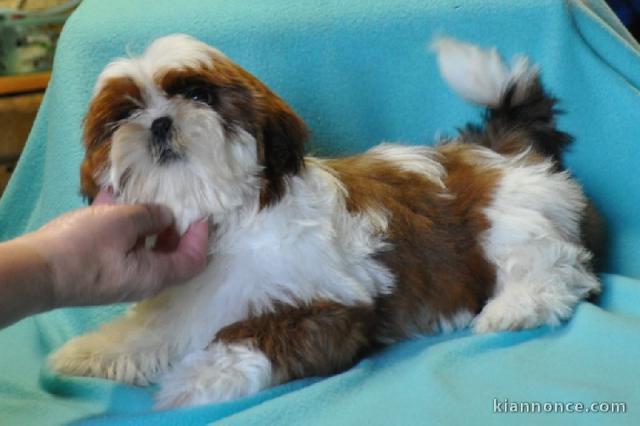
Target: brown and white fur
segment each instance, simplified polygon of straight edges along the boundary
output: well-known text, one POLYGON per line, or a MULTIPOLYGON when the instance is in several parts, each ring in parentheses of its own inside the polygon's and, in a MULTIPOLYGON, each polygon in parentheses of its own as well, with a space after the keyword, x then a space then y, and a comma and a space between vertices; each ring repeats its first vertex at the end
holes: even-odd
POLYGON ((465 129, 459 138, 434 147, 382 144, 358 156, 334 159, 303 157, 306 126, 294 112, 261 82, 213 48, 182 34, 157 39, 140 57, 120 59, 110 64, 99 77, 85 122, 86 157, 82 165, 82 191, 91 198, 101 187, 112 186, 120 203, 157 202, 172 207, 180 232, 205 215, 213 225, 208 269, 191 282, 133 306, 126 315, 89 334, 71 340, 51 357, 52 368, 59 373, 100 377, 136 384, 160 383, 156 407, 163 408, 218 402, 253 394, 265 388, 302 377, 337 373, 350 367, 371 349, 425 333, 447 332, 470 325, 477 332, 491 332, 557 324, 570 316, 577 303, 600 286, 589 267, 590 253, 580 241, 580 223, 587 202, 579 186, 559 165, 559 155, 569 136, 555 129, 553 101, 542 89, 537 71, 521 57, 509 69, 496 53, 448 39, 434 43, 444 78, 462 96, 489 108, 485 126, 465 129))

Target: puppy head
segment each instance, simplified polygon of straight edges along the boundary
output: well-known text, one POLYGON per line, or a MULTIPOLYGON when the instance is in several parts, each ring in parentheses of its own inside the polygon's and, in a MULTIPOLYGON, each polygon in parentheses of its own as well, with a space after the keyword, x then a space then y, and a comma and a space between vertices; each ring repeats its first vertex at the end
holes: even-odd
POLYGON ((304 123, 284 102, 253 76, 231 61, 219 51, 186 35, 172 35, 155 40, 140 57, 116 60, 107 66, 98 79, 84 125, 84 140, 86 155, 81 168, 82 193, 92 199, 100 188, 111 184, 117 197, 124 202, 156 202, 169 205, 174 211, 181 231, 199 217, 211 215, 215 221, 244 206, 264 205, 277 201, 284 191, 285 177, 298 172, 303 165, 303 146, 307 133, 304 123))

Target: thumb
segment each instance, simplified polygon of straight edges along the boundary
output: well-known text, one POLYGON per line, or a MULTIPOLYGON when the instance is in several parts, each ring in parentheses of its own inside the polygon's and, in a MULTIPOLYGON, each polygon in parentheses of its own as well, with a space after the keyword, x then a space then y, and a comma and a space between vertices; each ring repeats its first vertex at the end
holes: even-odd
POLYGON ((167 254, 168 258, 168 263, 170 267, 171 275, 167 281, 176 282, 182 282, 191 279, 201 272, 206 267, 208 250, 208 238, 209 234, 208 221, 205 219, 192 224, 181 238, 175 251, 167 254))

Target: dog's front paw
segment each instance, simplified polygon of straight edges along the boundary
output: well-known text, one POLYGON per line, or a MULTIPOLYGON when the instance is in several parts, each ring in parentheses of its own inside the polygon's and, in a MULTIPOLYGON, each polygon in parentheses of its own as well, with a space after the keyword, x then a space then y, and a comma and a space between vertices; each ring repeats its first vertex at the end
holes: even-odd
POLYGON ((192 353, 186 357, 170 372, 162 378, 160 390, 156 396, 156 409, 165 409, 222 402, 235 399, 253 394, 269 386, 272 382, 271 363, 262 352, 241 344, 228 345, 223 343, 214 343, 208 349, 192 353))
POLYGON ((109 379, 136 385, 145 385, 152 381, 158 374, 166 369, 168 365, 167 356, 163 356, 159 351, 146 353, 138 352, 120 342, 111 341, 99 333, 93 333, 77 337, 69 341, 49 358, 49 365, 54 372, 65 375, 78 376, 86 376, 109 379))

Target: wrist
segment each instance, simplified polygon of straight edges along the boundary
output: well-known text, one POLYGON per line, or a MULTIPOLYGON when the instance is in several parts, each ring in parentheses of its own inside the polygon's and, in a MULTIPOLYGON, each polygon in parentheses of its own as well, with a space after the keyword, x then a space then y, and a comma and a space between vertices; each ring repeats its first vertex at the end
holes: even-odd
POLYGON ((45 311, 54 307, 53 290, 53 283, 49 267, 42 256, 27 242, 25 236, 11 241, 0 243, 0 299, 2 306, 0 310, 0 329, 27 316, 45 311))
POLYGON ((44 254, 45 248, 43 242, 38 241, 33 234, 27 234, 9 242, 9 247, 12 253, 11 257, 14 261, 16 270, 21 276, 25 295, 31 299, 33 307, 34 313, 38 313, 58 307, 56 302, 55 293, 55 280, 54 265, 52 265, 52 259, 44 254))

